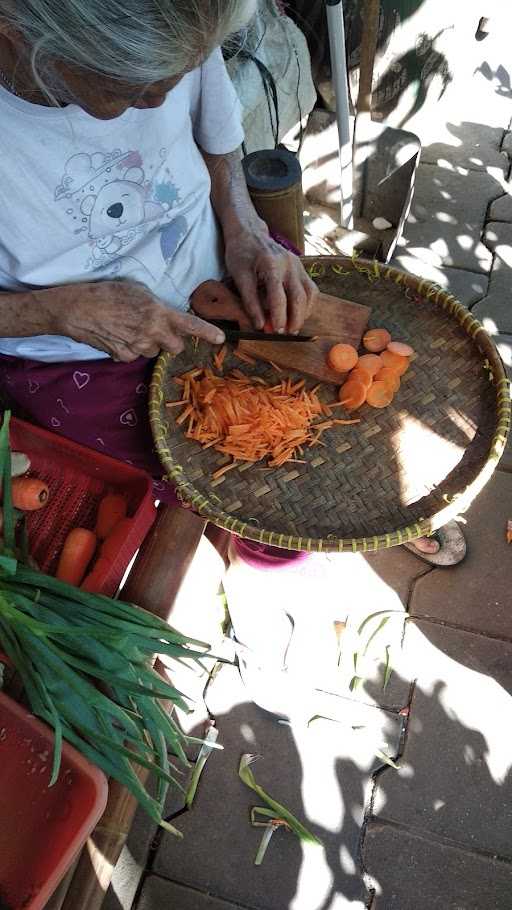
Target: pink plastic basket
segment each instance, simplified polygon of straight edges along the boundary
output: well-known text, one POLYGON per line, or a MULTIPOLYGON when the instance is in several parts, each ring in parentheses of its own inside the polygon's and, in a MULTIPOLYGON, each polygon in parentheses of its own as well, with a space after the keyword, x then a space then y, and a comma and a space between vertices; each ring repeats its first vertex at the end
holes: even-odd
POLYGON ((151 478, 144 472, 13 417, 10 426, 11 448, 29 455, 31 463, 31 474, 45 481, 50 489, 49 501, 42 509, 28 514, 27 525, 30 552, 42 571, 54 575, 65 538, 71 529, 78 526, 93 529, 100 500, 107 491, 120 492, 126 495, 128 503, 128 515, 133 519, 131 528, 115 555, 99 578, 98 590, 110 596, 115 593, 131 560, 151 527, 156 515, 151 478))
POLYGON ((104 774, 67 743, 63 743, 61 769, 58 782, 49 788, 53 753, 53 731, 6 695, 0 692, 0 801, 4 822, 0 827, 0 906, 15 910, 42 910, 53 892, 104 812, 108 794, 107 780, 104 774))

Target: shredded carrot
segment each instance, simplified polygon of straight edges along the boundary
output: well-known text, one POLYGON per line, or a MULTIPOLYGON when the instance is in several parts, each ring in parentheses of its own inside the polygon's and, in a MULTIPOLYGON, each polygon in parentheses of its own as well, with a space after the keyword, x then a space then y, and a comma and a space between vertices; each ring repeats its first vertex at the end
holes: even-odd
POLYGON ((164 406, 169 409, 177 407, 182 407, 184 402, 183 403, 183 400, 168 402, 164 406))
POLYGON ((176 422, 179 426, 180 425, 193 413, 193 405, 189 404, 178 418, 177 418, 176 422))
POLYGON ((184 373, 181 378, 184 380, 191 379, 193 379, 197 377, 202 374, 203 370, 201 370, 203 369, 198 367, 184 373))
POLYGON ((223 345, 219 352, 215 354, 214 359, 214 364, 217 370, 221 371, 223 366, 224 361, 228 350, 226 345, 223 345))
POLYGON ((225 465, 214 472, 212 476, 213 479, 218 479, 226 473, 237 466, 237 462, 233 461, 225 465))
POLYGON ((338 421, 331 419, 316 421, 320 418, 331 415, 329 408, 321 403, 315 390, 307 390, 304 379, 296 382, 287 377, 271 387, 260 377, 248 377, 239 370, 233 370, 228 376, 218 376, 209 367, 184 374, 182 410, 176 421, 179 426, 187 421, 186 437, 200 443, 204 449, 212 447, 232 460, 212 473, 216 481, 228 471, 242 463, 256 463, 267 458, 269 467, 278 467, 287 463, 303 463, 302 456, 306 447, 325 444, 319 439, 323 432, 333 427, 338 421))

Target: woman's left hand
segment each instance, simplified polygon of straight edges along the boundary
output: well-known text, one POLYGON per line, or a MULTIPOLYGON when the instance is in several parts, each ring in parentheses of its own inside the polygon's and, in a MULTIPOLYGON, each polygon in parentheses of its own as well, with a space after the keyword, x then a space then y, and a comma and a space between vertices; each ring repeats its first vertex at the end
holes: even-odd
POLYGON ((318 289, 305 270, 299 258, 274 241, 265 230, 243 231, 225 239, 225 260, 228 273, 236 283, 245 309, 257 330, 262 329, 266 318, 270 317, 274 331, 280 333, 286 332, 298 333, 315 304, 318 296, 318 289))

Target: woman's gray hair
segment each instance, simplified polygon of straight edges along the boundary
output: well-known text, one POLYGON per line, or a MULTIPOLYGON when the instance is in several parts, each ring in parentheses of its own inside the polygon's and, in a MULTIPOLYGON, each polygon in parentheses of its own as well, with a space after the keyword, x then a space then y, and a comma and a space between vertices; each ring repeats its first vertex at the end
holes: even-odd
POLYGON ((59 62, 128 83, 142 86, 172 77, 199 64, 215 47, 223 44, 228 36, 240 31, 254 14, 257 0, 21 0, 0 0, 0 21, 21 34, 28 48, 34 76, 42 89, 50 96, 58 86, 54 63, 59 62))

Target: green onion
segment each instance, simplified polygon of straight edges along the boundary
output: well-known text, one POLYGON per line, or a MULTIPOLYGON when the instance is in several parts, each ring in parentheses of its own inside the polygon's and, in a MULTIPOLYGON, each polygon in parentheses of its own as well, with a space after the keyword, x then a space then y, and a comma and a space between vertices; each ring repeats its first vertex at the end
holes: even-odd
POLYGON ((277 819, 285 821, 290 829, 301 841, 321 846, 322 842, 314 835, 286 808, 274 799, 257 783, 249 766, 260 756, 246 753, 241 758, 239 769, 239 775, 242 781, 255 792, 272 811, 271 813, 259 809, 260 813, 271 816, 277 819))
POLYGON ((190 710, 184 695, 152 670, 151 657, 164 652, 180 662, 199 662, 209 651, 207 644, 182 635, 159 618, 133 604, 86 592, 37 571, 22 563, 27 556, 24 535, 19 553, 16 548, 15 515, 12 506, 9 435, 9 415, 6 411, 0 431, 0 478, 3 490, 4 544, 0 552, 0 646, 20 675, 31 710, 53 727, 55 736, 50 786, 58 779, 61 764, 62 740, 67 740, 92 762, 127 788, 156 822, 178 837, 182 834, 162 819, 169 784, 184 789, 176 777, 181 771, 169 761, 169 751, 184 766, 188 766, 185 747, 200 740, 184 734, 172 716, 164 711, 159 699, 166 699, 170 709, 190 710), (135 772, 133 764, 149 769, 157 778, 157 798, 151 797, 135 772))

